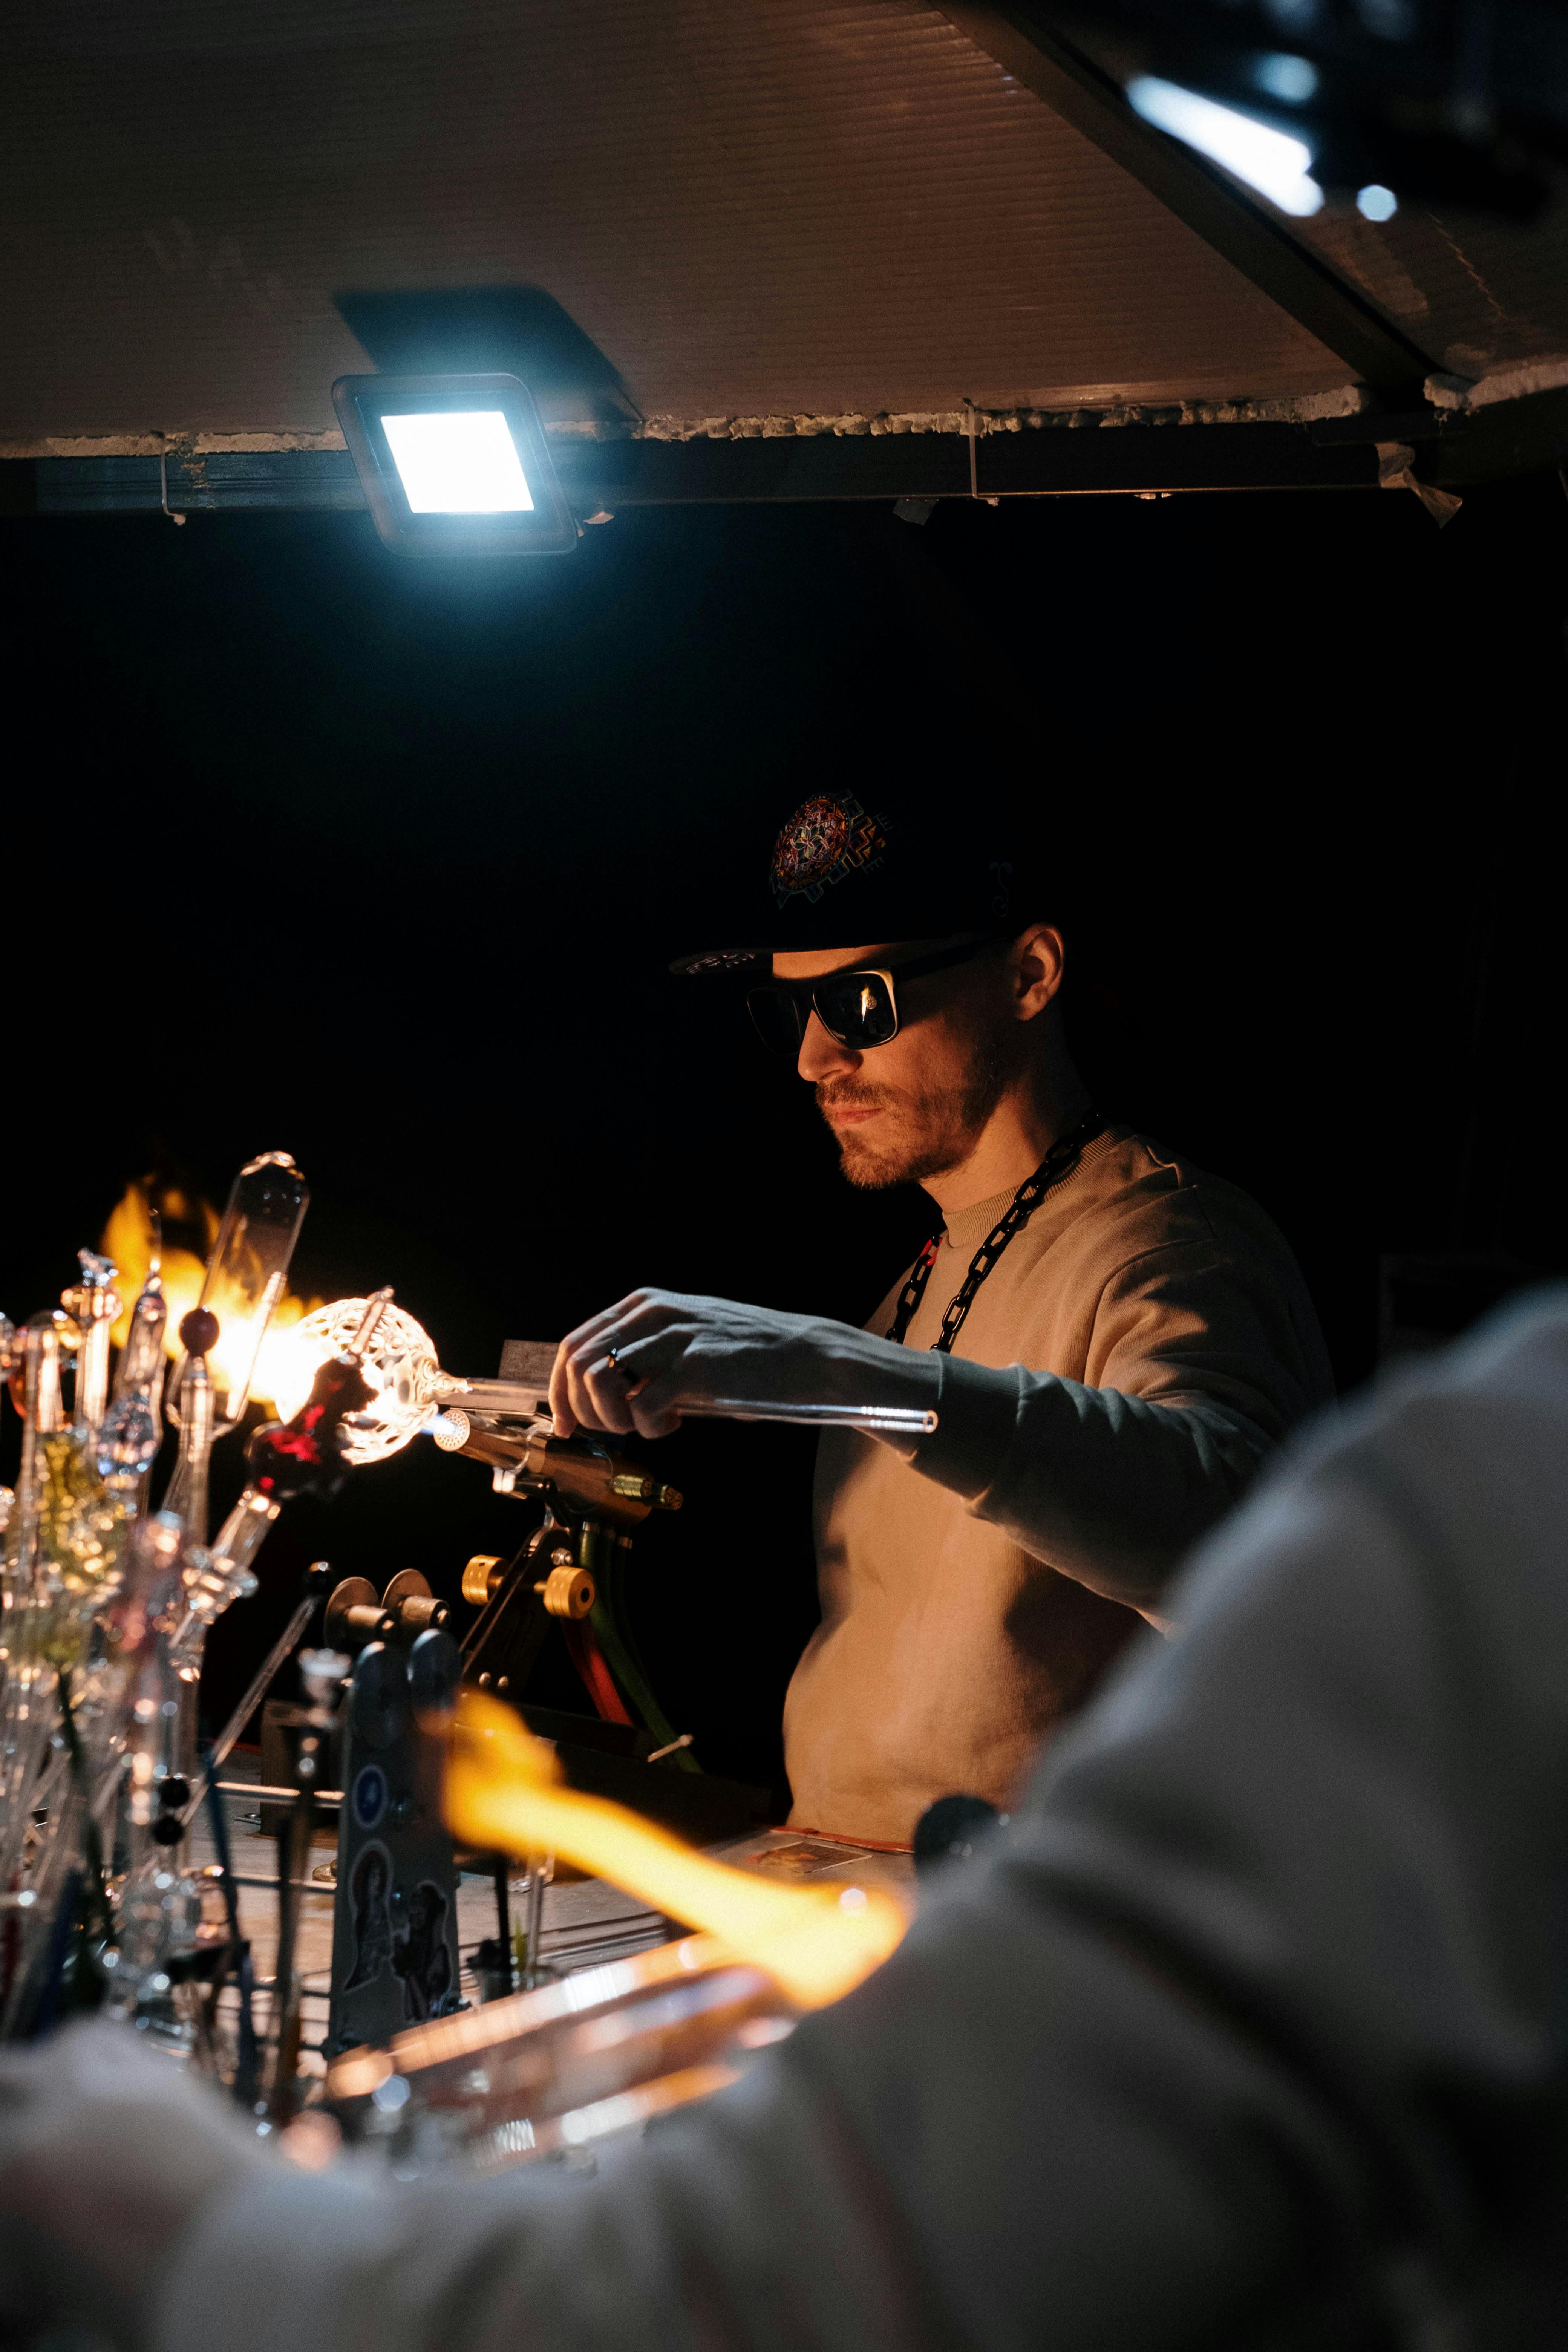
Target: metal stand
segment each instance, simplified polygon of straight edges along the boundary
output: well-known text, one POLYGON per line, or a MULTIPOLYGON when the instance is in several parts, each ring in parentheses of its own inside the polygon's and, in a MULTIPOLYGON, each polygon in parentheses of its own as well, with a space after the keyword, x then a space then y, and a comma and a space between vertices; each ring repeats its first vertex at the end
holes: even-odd
POLYGON ((305 1890, 315 1814, 315 1792, 330 1756, 335 1706, 351 1664, 346 1654, 327 1650, 301 1653, 300 1669, 310 1704, 307 1714, 286 1728, 295 1800, 279 1836, 279 1938, 272 2011, 276 2046, 268 2106, 271 2124, 279 2128, 290 2121, 296 2107, 301 1990, 294 1958, 301 1894, 305 1890))

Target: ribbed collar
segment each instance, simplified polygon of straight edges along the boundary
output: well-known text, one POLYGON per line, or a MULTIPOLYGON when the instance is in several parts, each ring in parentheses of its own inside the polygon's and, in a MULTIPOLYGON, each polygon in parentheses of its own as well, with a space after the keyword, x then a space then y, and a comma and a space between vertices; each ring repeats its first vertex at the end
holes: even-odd
MULTIPOLYGON (((971 1257, 1012 1204, 1017 1187, 1011 1187, 955 1213, 947 1223, 942 1245, 971 1257)), ((1086 1162, 1111 1145, 1125 1130, 1110 1125, 1086 1145, 1077 1162, 1059 1181, 1068 1182, 1086 1162)))
POLYGON ((1008 1187, 985 1200, 956 1213, 948 1220, 944 1238, 945 1245, 971 1256, 1012 1205, 1017 1187, 1008 1187))

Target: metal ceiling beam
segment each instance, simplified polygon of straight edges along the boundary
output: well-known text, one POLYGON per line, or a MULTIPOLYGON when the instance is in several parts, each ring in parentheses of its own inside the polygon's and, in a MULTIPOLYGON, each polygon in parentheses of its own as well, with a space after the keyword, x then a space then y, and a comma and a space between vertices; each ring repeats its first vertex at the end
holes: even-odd
MULTIPOLYGON (((1377 480, 1376 442, 1411 443, 1421 479, 1459 488, 1568 465, 1568 388, 1500 404, 1472 415, 1382 411, 1318 423, 1065 425, 982 436, 974 451, 978 494, 994 499, 1373 488, 1377 480)), ((968 499, 971 443, 961 434, 824 436, 555 443, 553 454, 564 489, 577 515, 672 504, 968 499)), ((363 490, 345 451, 279 451, 168 457, 165 472, 156 456, 0 461, 0 515, 158 513, 165 498, 173 513, 363 511, 363 490)))
MULTIPOLYGON (((552 452, 566 495, 578 516, 667 504, 967 499, 972 446, 964 435, 759 436, 736 440, 557 442, 552 452)), ((1302 425, 1055 426, 981 437, 974 453, 978 492, 991 498, 1373 487, 1377 470, 1371 446, 1326 445, 1302 425)), ((165 474, 157 457, 45 458, 0 464, 0 513, 79 514, 158 512, 166 501, 174 514, 263 510, 323 511, 363 509, 363 493, 346 452, 284 451, 168 457, 165 474)))
POLYGON ((1409 403, 1437 362, 1411 341, 1217 170, 1135 114, 1117 84, 1060 37, 1046 30, 1032 9, 979 0, 939 0, 940 11, 967 39, 1110 156, 1268 297, 1335 353, 1370 387, 1409 403))

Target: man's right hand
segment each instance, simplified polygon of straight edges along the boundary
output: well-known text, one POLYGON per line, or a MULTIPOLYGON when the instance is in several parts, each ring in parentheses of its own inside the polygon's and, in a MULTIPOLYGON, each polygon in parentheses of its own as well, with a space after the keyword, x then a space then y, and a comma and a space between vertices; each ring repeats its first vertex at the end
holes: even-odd
POLYGON ((670 1435, 679 1425, 679 1399, 707 1402, 718 1397, 744 1398, 769 1403, 933 1404, 938 1381, 930 1358, 825 1318, 793 1315, 722 1299, 645 1289, 635 1292, 575 1329, 560 1344, 549 1390, 556 1433, 670 1435))

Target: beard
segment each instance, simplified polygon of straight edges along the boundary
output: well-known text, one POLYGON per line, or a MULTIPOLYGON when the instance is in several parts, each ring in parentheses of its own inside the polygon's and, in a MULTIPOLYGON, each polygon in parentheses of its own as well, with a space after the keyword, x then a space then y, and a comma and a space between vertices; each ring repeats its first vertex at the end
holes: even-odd
POLYGON ((825 1118, 830 1106, 873 1107, 883 1113, 873 1137, 853 1128, 838 1138, 842 1174, 858 1189, 879 1189, 943 1174, 967 1159, 1016 1073, 1016 1055, 1005 1053, 1001 1037, 994 1034, 973 1040, 965 1077, 959 1084, 923 1090, 881 1086, 858 1076, 819 1082, 815 1092, 825 1118))

